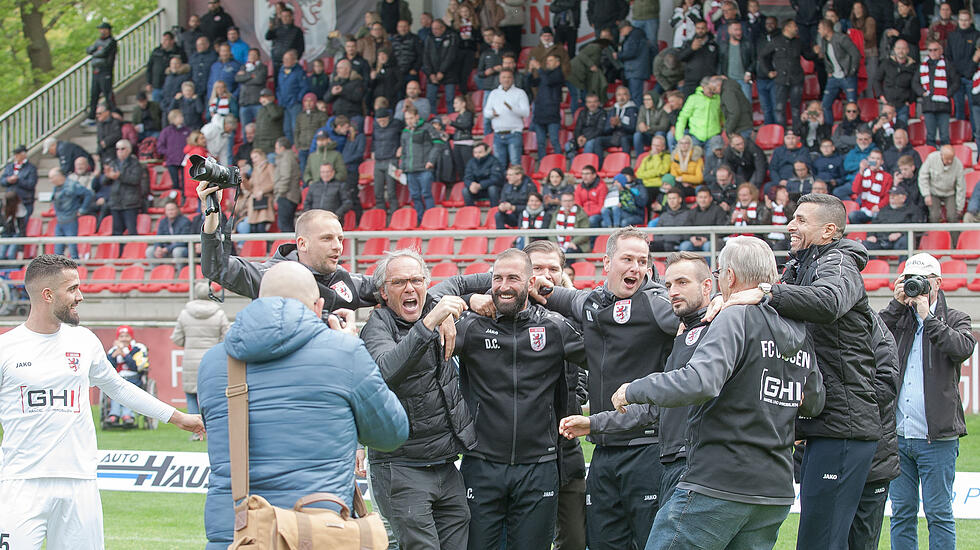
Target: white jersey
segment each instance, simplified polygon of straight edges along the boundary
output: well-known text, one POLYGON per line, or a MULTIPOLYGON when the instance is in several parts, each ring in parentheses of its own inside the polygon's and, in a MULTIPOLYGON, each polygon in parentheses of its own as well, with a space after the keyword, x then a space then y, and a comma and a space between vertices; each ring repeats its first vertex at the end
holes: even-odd
POLYGON ((133 384, 122 379, 108 360, 100 340, 89 329, 63 324, 58 332, 51 334, 36 333, 22 325, 0 336, 0 425, 3 429, 3 438, 0 444, 0 480, 58 477, 63 478, 96 479, 97 447, 89 397, 89 386, 98 386, 112 398, 143 414, 165 422, 171 418, 175 408, 151 397, 133 384))

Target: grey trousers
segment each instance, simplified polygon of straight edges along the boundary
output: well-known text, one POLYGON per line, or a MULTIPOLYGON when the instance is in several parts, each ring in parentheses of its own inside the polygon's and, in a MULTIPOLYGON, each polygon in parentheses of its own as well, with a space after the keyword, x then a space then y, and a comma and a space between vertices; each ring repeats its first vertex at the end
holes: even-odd
POLYGON ((402 550, 465 550, 468 538, 470 514, 465 495, 465 488, 461 474, 453 463, 421 467, 387 463, 371 464, 370 474, 374 498, 378 509, 387 519, 402 550))

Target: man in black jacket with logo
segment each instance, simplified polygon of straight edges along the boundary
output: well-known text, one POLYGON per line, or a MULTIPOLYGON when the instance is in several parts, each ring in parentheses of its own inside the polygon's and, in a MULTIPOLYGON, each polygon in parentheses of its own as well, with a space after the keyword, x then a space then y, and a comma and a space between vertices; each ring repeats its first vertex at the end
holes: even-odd
POLYGON ((477 435, 477 446, 465 453, 461 467, 471 514, 468 548, 472 550, 499 550, 501 534, 506 525, 507 548, 549 549, 553 541, 559 487, 557 411, 564 410, 565 388, 565 360, 584 365, 585 355, 583 339, 566 319, 535 304, 528 304, 528 287, 533 276, 531 263, 524 251, 509 249, 499 255, 493 266, 491 293, 496 311, 495 316, 465 315, 458 324, 455 349, 459 357, 461 386, 467 405, 472 412, 477 435))
MULTIPOLYGON (((593 290, 576 291, 557 287, 545 299, 535 290, 533 295, 549 308, 581 324, 587 345, 589 376, 589 393, 592 413, 611 410, 611 394, 623 383, 663 370, 679 325, 663 286, 647 278, 649 250, 645 233, 631 227, 618 230, 610 236, 603 262, 608 275, 604 285, 593 290)), ((655 429, 640 428, 621 433, 591 436, 596 445, 587 479, 587 526, 590 550, 618 550, 632 546, 643 547, 656 514, 660 482, 658 438, 655 429)), ((536 287, 550 285, 536 282, 536 287)))
MULTIPOLYGON (((781 317, 766 303, 724 309, 713 322, 684 368, 655 374, 622 385, 612 397, 612 404, 623 413, 628 403, 648 403, 664 407, 693 406, 688 422, 691 446, 687 449, 687 470, 652 527, 645 549, 690 548, 713 549, 772 546, 794 500, 792 451, 797 413, 810 416, 818 414, 824 403, 823 383, 810 346, 805 323, 781 317)), ((719 287, 724 298, 761 284, 770 285, 778 279, 774 255, 764 240, 742 236, 729 240, 719 257, 719 287)))
POLYGON ((457 371, 441 344, 439 327, 445 321, 455 321, 467 307, 463 299, 455 296, 439 296, 445 283, 428 290, 429 274, 422 256, 409 248, 389 253, 379 261, 372 280, 381 298, 382 307, 375 309, 360 334, 386 382, 399 399, 409 417, 410 437, 400 448, 388 453, 370 452, 370 472, 376 505, 390 523, 396 539, 403 548, 464 548, 467 543, 470 512, 466 500, 463 478, 454 463, 460 453, 476 447, 476 435, 473 420, 460 392, 457 371))
POLYGON ((928 525, 930 548, 956 548, 955 523, 952 512, 952 487, 959 448, 958 439, 967 434, 959 389, 961 366, 971 355, 976 345, 969 315, 948 306, 945 295, 941 290, 942 274, 939 262, 929 254, 921 253, 908 258, 901 277, 896 281, 893 299, 881 313, 881 318, 895 337, 901 373, 901 381, 896 414, 900 473, 891 485, 892 512, 891 539, 895 548, 913 548, 917 546, 917 513, 919 509, 919 488, 921 483, 922 502, 928 525), (912 277, 917 277, 921 292, 910 298, 912 277))
POLYGON ((770 305, 784 318, 805 321, 815 348, 816 359, 827 388, 826 405, 818 416, 799 420, 796 430, 797 439, 806 439, 806 446, 801 473, 801 511, 797 549, 846 548, 848 535, 882 430, 874 386, 875 360, 871 346, 872 316, 861 273, 868 260, 867 250, 857 242, 842 237, 847 225, 843 202, 831 195, 808 194, 802 196, 788 226, 791 252, 780 285, 765 285, 736 293, 726 304, 756 304, 768 296, 770 305))
MULTIPOLYGON (((613 410, 594 412, 587 417, 573 416, 563 419, 560 425, 560 432, 568 438, 592 434, 612 434, 630 430, 640 426, 659 424, 660 448, 660 460, 663 466, 660 490, 661 500, 658 505, 663 508, 686 469, 688 420, 692 407, 661 408, 648 404, 635 404, 627 406, 625 415, 613 410)), ((680 319, 684 328, 675 340, 663 372, 669 372, 685 367, 709 328, 701 321, 711 298, 713 279, 708 265, 703 257, 692 252, 672 253, 668 258, 664 279, 674 314, 680 319)))

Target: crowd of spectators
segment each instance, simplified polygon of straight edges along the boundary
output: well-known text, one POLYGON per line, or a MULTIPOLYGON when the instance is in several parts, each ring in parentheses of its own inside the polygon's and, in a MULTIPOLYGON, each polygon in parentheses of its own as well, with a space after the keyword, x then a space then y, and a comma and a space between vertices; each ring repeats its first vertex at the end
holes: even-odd
MULTIPOLYGON (((464 204, 489 205, 497 228, 555 227, 565 191, 574 197, 576 213, 566 212, 557 227, 581 226, 580 209, 591 227, 699 225, 706 221, 737 226, 787 223, 797 197, 810 192, 829 192, 848 202, 851 224, 980 220, 980 195, 969 198, 965 178, 973 159, 950 145, 951 119, 972 120, 974 141, 980 141, 977 30, 972 12, 943 3, 930 15, 908 0, 897 0, 893 10, 859 2, 836 3, 798 2, 796 16, 782 21, 761 13, 759 1, 679 2, 670 21, 672 34, 658 34, 658 0, 633 1, 615 0, 599 11, 590 0, 589 19, 599 38, 577 46, 569 27, 582 24, 555 3, 552 26, 542 27, 535 47, 521 49, 513 33, 524 25, 503 0, 452 2, 443 18, 421 13, 418 32, 412 32, 413 15, 403 0, 381 0, 354 35, 330 34, 324 57, 303 61, 304 36, 289 8, 280 3, 266 37, 273 44, 267 61, 255 44, 248 44, 219 2, 210 2, 208 14, 190 16, 184 29, 166 32, 146 63, 146 85, 127 121, 107 95, 93 110, 99 145, 93 156, 74 144, 48 139, 43 152, 59 158, 61 175, 92 192, 88 201, 68 186, 57 194, 58 235, 72 235, 79 214, 112 215, 114 233, 133 232, 137 213, 152 202, 138 157, 162 160, 174 191, 156 202, 194 200, 186 169, 189 154, 205 154, 243 169, 238 231, 290 231, 301 208, 318 207, 361 218, 365 193, 390 216, 399 206, 399 185, 406 186, 419 219, 435 204, 432 182, 445 184, 445 197, 459 184, 464 204), (539 182, 530 177, 549 152, 573 160, 583 154, 596 155, 572 174, 553 169, 539 182), (923 129, 932 152, 912 146, 912 128, 923 129), (630 157, 611 173, 602 165, 613 151, 630 157), (536 136, 536 159, 524 150, 529 132, 536 136), (364 177, 361 164, 372 159, 374 172, 364 177)), ((18 213, 31 216, 37 173, 21 152, 3 169, 2 184, 18 198, 7 202, 5 234, 18 234, 18 213)), ((659 238, 653 247, 667 251, 707 248, 704 235, 659 238)), ((903 239, 869 232, 868 247, 901 247, 903 239)), ((94 45, 115 44, 107 25, 94 45)), ((779 232, 767 237, 774 247, 786 246, 779 232)), ((93 63, 103 68, 106 57, 94 54, 93 63)))

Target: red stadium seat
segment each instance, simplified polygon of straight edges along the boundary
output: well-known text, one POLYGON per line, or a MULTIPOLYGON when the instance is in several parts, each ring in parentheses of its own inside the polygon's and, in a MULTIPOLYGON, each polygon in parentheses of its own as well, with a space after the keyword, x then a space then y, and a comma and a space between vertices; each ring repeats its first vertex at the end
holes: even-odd
POLYGON ((266 241, 258 240, 242 241, 239 246, 239 256, 255 261, 260 261, 265 259, 268 253, 267 248, 268 243, 266 241))
POLYGON ((396 194, 398 201, 398 206, 400 207, 409 206, 413 205, 407 185, 397 185, 396 190, 397 188, 396 194))
POLYGON ((941 289, 945 292, 955 291, 955 290, 966 287, 968 283, 966 276, 968 273, 967 264, 962 260, 948 260, 940 263, 943 278, 942 278, 941 289))
POLYGON ((965 259, 974 260, 980 257, 980 231, 975 230, 965 231, 960 233, 956 244, 955 250, 960 251, 976 251, 978 252, 966 253, 952 254, 952 258, 959 259, 965 259))
POLYGON ((417 213, 415 209, 411 207, 399 208, 394 212, 388 226, 388 230, 395 231, 403 231, 414 230, 417 225, 417 213))
POLYGON ((145 276, 145 271, 142 265, 132 265, 123 269, 119 277, 119 281, 111 286, 110 291, 113 293, 127 293, 131 291, 138 290, 145 276))
POLYGON ((630 157, 628 153, 620 152, 607 154, 602 164, 599 175, 604 178, 611 178, 619 174, 622 169, 630 166, 630 157))
POLYGON ((878 117, 879 107, 878 100, 874 98, 861 98, 857 101, 861 120, 867 122, 873 120, 878 117))
POLYGON ((441 182, 436 181, 431 184, 431 191, 433 198, 434 203, 437 205, 441 205, 445 197, 445 184, 441 182))
POLYGON ((666 263, 659 260, 654 260, 653 265, 656 274, 658 279, 662 280, 665 275, 666 269, 666 263))
POLYGON ((928 145, 922 145, 920 146, 915 146, 914 149, 919 155, 920 159, 924 162, 927 156, 936 150, 936 148, 932 146, 928 145))
POLYGON ((859 209, 860 205, 856 201, 850 200, 845 200, 841 202, 843 202, 846 212, 848 216, 853 212, 859 209))
POLYGON ((968 289, 975 292, 980 292, 980 264, 978 264, 975 271, 975 275, 969 282, 967 286, 968 289))
POLYGON ((861 272, 864 278, 864 284, 867 291, 872 291, 887 287, 889 283, 888 274, 890 270, 890 266, 886 261, 878 259, 871 259, 861 272))
POLYGON ((867 237, 867 232, 852 232, 845 235, 845 238, 856 241, 864 241, 867 237))
POLYGON ((609 235, 599 235, 596 239, 592 248, 592 253, 596 255, 596 257, 601 259, 601 257, 605 255, 606 248, 609 237, 609 235))
POLYGON ((83 293, 96 293, 110 289, 113 285, 115 278, 115 269, 113 266, 105 265, 94 270, 90 277, 87 281, 82 281, 80 288, 83 293))
POLYGON ((478 90, 480 89, 470 92, 470 100, 475 109, 482 114, 482 109, 485 92, 484 90, 478 90))
POLYGON ((175 266, 168 264, 160 264, 153 268, 149 276, 149 280, 140 285, 138 291, 146 293, 156 293, 169 289, 175 278, 175 266))
POLYGON ((147 243, 143 242, 128 242, 123 248, 119 263, 125 265, 127 265, 143 261, 146 257, 147 243))
POLYGON ((576 155, 569 170, 575 177, 581 177, 582 169, 588 166, 592 166, 598 169, 599 163, 598 155, 591 153, 583 153, 576 155))
POLYGON ((767 151, 783 145, 783 141, 784 131, 783 127, 775 124, 765 124, 758 129, 756 142, 759 147, 767 151))
POLYGON ((375 208, 375 209, 366 210, 362 215, 358 229, 360 231, 381 231, 385 229, 387 213, 382 209, 375 208))
POLYGON ((448 228, 448 212, 444 207, 437 206, 426 210, 419 225, 419 229, 429 231, 442 230, 448 228))
POLYGON ((417 252, 421 253, 422 249, 422 239, 419 237, 403 237, 396 242, 395 249, 399 250, 406 249, 412 249, 417 252))
POLYGON ((194 215, 198 212, 199 208, 199 199, 195 196, 190 196, 192 197, 187 197, 181 209, 181 213, 194 215))
POLYGON ((365 243, 359 257, 378 257, 384 254, 384 252, 390 249, 390 239, 381 237, 368 239, 365 243))
POLYGON ((97 235, 102 236, 112 236, 112 221, 113 221, 111 216, 107 216, 99 223, 97 235))
POLYGON ((808 74, 804 77, 803 98, 805 100, 815 100, 821 98, 821 92, 818 79, 815 74, 808 74))
POLYGON ((443 262, 436 264, 432 269, 430 273, 431 281, 430 286, 431 286, 447 278, 455 276, 459 274, 458 266, 454 262, 448 261, 443 261, 443 262))
POLYGON ((367 136, 373 136, 373 128, 374 118, 371 116, 367 116, 364 118, 363 133, 367 136))
POLYGON ((374 193, 374 189, 372 185, 358 185, 358 196, 363 209, 374 209, 377 205, 374 193))
POLYGON ((137 215, 137 234, 142 235, 151 235, 155 233, 153 227, 152 220, 149 214, 141 213, 137 215))
POLYGON ((489 264, 482 262, 473 262, 466 266, 463 275, 478 274, 486 273, 491 270, 491 266, 489 264))
POLYGON ((513 248, 514 244, 516 238, 511 236, 503 236, 494 238, 491 254, 495 256, 510 248, 513 248))
POLYGON ((596 272, 596 268, 595 264, 591 262, 580 261, 571 264, 575 274, 574 286, 578 289, 588 289, 593 288, 596 284, 595 278, 596 272))
POLYGON ((372 183, 374 180, 375 159, 367 159, 360 164, 358 170, 358 180, 361 185, 372 183))
POLYGON ((457 256, 470 260, 481 258, 487 256, 488 242, 488 238, 479 236, 464 237, 457 256))
POLYGON ((803 70, 805 75, 815 75, 815 63, 812 61, 806 59, 801 56, 800 59, 800 65, 803 70))
POLYGON ((464 206, 463 189, 463 185, 460 181, 453 184, 449 194, 441 201, 442 206, 449 208, 458 208, 464 206))
MULTIPOLYGON (((46 223, 44 233, 40 236, 45 237, 55 237, 56 226, 57 226, 56 220, 51 220, 46 223)), ((49 254, 53 254, 54 248, 54 244, 48 244, 44 246, 44 253, 49 254)))
POLYGON ((538 150, 538 145, 536 137, 536 133, 532 132, 523 132, 523 149, 524 153, 536 153, 538 150))
POLYGON ((455 254, 455 245, 453 237, 434 237, 429 239, 424 255, 427 261, 432 262, 438 262, 445 261, 455 254))
POLYGON ((524 70, 527 66, 529 61, 532 48, 530 47, 523 47, 520 51, 518 57, 517 64, 518 62, 518 69, 524 70))
POLYGON ((980 170, 976 170, 966 174, 965 173, 966 192, 968 200, 971 197, 973 192, 976 185, 980 179, 980 170))
POLYGON ((972 149, 965 145, 960 144, 958 145, 953 145, 955 155, 963 165, 964 169, 969 169, 973 164, 972 158, 973 154, 972 149))
POLYGON ((908 124, 909 143, 914 147, 925 145, 926 141, 926 135, 925 126, 922 121, 913 121, 908 124))
POLYGON ((950 143, 954 145, 958 145, 972 140, 972 133, 970 123, 965 120, 951 120, 949 129, 950 143))
POLYGON ((473 230, 480 228, 481 215, 481 211, 479 207, 475 206, 466 206, 457 210, 453 223, 450 229, 457 230, 473 230))
POLYGON ((918 247, 921 251, 930 253, 937 258, 942 255, 942 251, 950 250, 951 246, 951 237, 949 231, 929 231, 923 236, 919 242, 918 247))
POLYGON ((89 215, 78 216, 78 236, 90 236, 94 234, 96 230, 97 220, 95 216, 89 215))
POLYGON ((481 108, 481 112, 478 112, 474 120, 474 126, 473 130, 475 135, 483 136, 487 134, 486 133, 484 123, 484 119, 481 108))
POLYGON ((159 170, 156 168, 148 170, 150 178, 150 190, 156 192, 163 192, 168 191, 173 188, 172 182, 170 176, 169 171, 165 170, 159 170))
MULTIPOLYGON (((96 249, 94 260, 110 260, 115 261, 119 256, 119 243, 100 243, 96 249)), ((104 262, 91 261, 94 263, 99 264, 104 262)))

